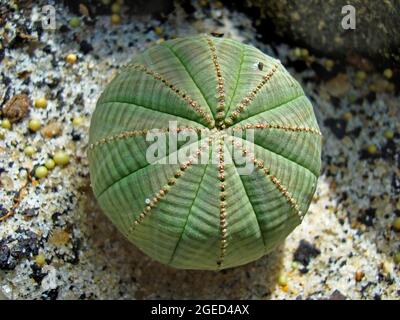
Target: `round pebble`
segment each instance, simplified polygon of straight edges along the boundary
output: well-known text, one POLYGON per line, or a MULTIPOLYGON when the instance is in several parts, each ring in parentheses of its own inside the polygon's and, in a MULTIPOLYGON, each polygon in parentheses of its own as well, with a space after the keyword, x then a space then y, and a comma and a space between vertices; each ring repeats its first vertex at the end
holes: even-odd
POLYGON ((359 70, 361 71, 357 71, 356 74, 356 78, 357 80, 362 81, 366 79, 367 75, 365 71, 359 70))
POLYGON ((286 276, 283 274, 281 274, 278 279, 278 284, 283 287, 288 285, 288 281, 286 276))
POLYGON ((36 177, 40 179, 46 177, 48 173, 48 169, 44 166, 38 166, 35 170, 35 177, 36 177))
POLYGON ((35 263, 40 267, 44 266, 46 262, 44 254, 38 254, 35 258, 35 263))
POLYGON ((43 108, 43 109, 47 107, 47 100, 43 97, 41 98, 39 98, 35 100, 34 104, 35 108, 43 108))
POLYGON ((116 3, 112 4, 111 8, 111 12, 115 14, 117 14, 121 12, 121 8, 120 4, 116 3))
POLYGON ((328 59, 324 61, 325 68, 328 70, 331 70, 334 66, 334 61, 330 59, 328 59))
POLYGON ((34 155, 36 151, 34 147, 30 146, 27 146, 24 150, 25 155, 30 156, 34 155))
POLYGON ((79 17, 72 17, 69 22, 69 24, 72 28, 76 28, 80 26, 80 21, 79 17))
POLYGON ((69 156, 66 152, 62 151, 57 151, 54 155, 53 159, 56 165, 65 165, 69 163, 69 156))
POLYGON ((1 127, 5 129, 11 129, 11 122, 7 119, 3 119, 1 122, 1 127))
POLYGON ((363 279, 365 275, 363 271, 356 271, 355 275, 355 279, 358 283, 359 282, 363 279))
POLYGON ((376 145, 375 144, 371 144, 369 145, 368 145, 367 149, 368 153, 372 155, 377 153, 378 150, 376 145))
POLYGON ((83 118, 81 117, 77 117, 73 119, 72 122, 73 126, 78 126, 82 124, 83 120, 83 118))
POLYGON ((394 132, 391 130, 385 130, 384 133, 385 138, 390 140, 391 139, 395 138, 394 137, 394 132))
POLYGON ((30 129, 32 132, 36 132, 37 131, 41 128, 41 124, 40 120, 36 119, 31 119, 28 124, 29 131, 30 129))
POLYGON ((344 120, 348 121, 352 119, 352 113, 348 111, 349 112, 345 112, 342 117, 343 117, 344 120))
POLYGON ((66 58, 67 63, 72 64, 76 63, 77 59, 77 58, 76 54, 71 53, 67 55, 66 58))
POLYGON ((393 76, 393 71, 390 69, 388 68, 384 70, 383 74, 387 79, 391 79, 393 76))
POLYGON ((50 158, 51 159, 47 159, 45 162, 45 167, 50 170, 54 168, 56 164, 54 160, 50 158))
POLYGON ((396 231, 400 231, 400 217, 397 217, 393 222, 393 229, 396 231))
POLYGON ((398 252, 394 255, 394 261, 396 264, 400 264, 400 251, 398 252))
POLYGON ((121 20, 120 16, 118 14, 114 14, 112 15, 111 16, 111 23, 115 25, 116 25, 120 24, 121 20))

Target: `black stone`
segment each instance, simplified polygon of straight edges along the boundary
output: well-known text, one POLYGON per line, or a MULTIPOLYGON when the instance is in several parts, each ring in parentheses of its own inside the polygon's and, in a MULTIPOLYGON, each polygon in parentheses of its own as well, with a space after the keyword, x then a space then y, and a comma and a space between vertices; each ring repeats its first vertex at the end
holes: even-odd
POLYGON ((3 268, 4 264, 5 266, 7 262, 10 255, 10 250, 7 245, 3 244, 0 247, 0 268, 3 268))
POLYGON ((80 42, 80 51, 85 54, 86 54, 92 51, 93 50, 93 46, 88 42, 84 40, 80 42))
POLYGON ((319 249, 315 246, 307 241, 305 240, 301 240, 298 247, 295 252, 294 255, 294 261, 300 262, 301 263, 305 266, 306 266, 310 263, 311 259, 317 256, 321 253, 319 249))
POLYGON ((58 288, 50 290, 49 290, 42 293, 41 298, 41 299, 46 300, 56 300, 58 296, 58 288))
POLYGON ((23 216, 28 217, 33 217, 38 215, 38 210, 37 210, 33 208, 29 208, 25 210, 22 213, 23 216))
POLYGON ((374 208, 368 208, 368 209, 362 212, 361 213, 358 217, 358 221, 362 223, 367 226, 373 226, 374 221, 376 213, 376 209, 374 208))
POLYGON ((346 296, 343 295, 340 291, 336 289, 331 295, 329 298, 329 300, 346 300, 346 296))
POLYGON ((345 120, 341 119, 327 118, 324 122, 324 123, 338 139, 341 139, 345 137, 346 133, 347 122, 345 120))
POLYGON ((32 273, 30 276, 31 278, 35 280, 35 282, 39 284, 40 285, 43 279, 47 274, 47 273, 42 272, 42 268, 37 265, 38 264, 33 264, 32 266, 31 264, 32 273))

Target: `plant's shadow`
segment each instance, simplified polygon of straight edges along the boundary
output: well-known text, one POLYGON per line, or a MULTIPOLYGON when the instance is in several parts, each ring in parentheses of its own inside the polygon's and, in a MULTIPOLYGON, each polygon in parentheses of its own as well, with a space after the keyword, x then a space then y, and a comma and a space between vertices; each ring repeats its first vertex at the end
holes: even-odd
POLYGON ((274 252, 256 261, 243 266, 220 271, 205 271, 176 269, 162 264, 148 257, 123 237, 102 212, 95 202, 93 195, 89 193, 85 219, 88 243, 93 251, 89 256, 91 263, 104 264, 103 268, 107 269, 119 278, 121 297, 127 297, 128 291, 125 296, 123 291, 127 289, 129 282, 135 286, 135 298, 140 299, 268 299, 276 286, 276 281, 282 265, 282 253, 284 249, 284 245, 279 246, 274 252))

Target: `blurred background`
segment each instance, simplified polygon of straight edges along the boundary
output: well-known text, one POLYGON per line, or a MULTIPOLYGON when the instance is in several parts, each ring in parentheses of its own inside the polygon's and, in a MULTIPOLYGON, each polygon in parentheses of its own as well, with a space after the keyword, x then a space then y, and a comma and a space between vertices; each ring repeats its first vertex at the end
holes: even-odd
POLYGON ((2 1, 0 12, 0 299, 179 299, 399 299, 400 295, 400 99, 400 1, 349 0, 189 1, 168 0, 2 1), (313 104, 323 136, 323 167, 317 190, 308 214, 302 223, 276 251, 255 262, 238 268, 215 272, 176 270, 151 260, 123 238, 100 211, 91 192, 87 158, 88 132, 91 116, 100 93, 121 67, 152 44, 175 38, 201 33, 215 33, 250 44, 278 59, 301 84, 313 104))

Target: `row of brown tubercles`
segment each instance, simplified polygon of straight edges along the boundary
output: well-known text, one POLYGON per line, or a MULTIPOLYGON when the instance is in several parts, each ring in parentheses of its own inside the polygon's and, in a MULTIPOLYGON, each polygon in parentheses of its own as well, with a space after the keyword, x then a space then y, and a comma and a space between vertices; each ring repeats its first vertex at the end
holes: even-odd
POLYGON ((212 115, 210 116, 207 111, 201 107, 199 103, 190 97, 187 93, 183 91, 178 88, 168 80, 156 72, 143 65, 139 64, 129 64, 125 67, 129 68, 133 68, 135 70, 141 71, 151 76, 156 80, 161 82, 178 96, 186 102, 191 108, 205 120, 209 128, 213 128, 215 126, 215 122, 212 117, 212 115))
POLYGON ((218 61, 218 58, 216 53, 216 49, 213 42, 208 36, 206 39, 211 51, 211 56, 214 67, 216 72, 217 82, 217 99, 218 101, 216 119, 216 124, 218 128, 222 129, 226 128, 225 127, 224 119, 225 115, 224 107, 225 109, 225 97, 224 80, 222 76, 221 67, 218 61))
POLYGON ((240 113, 243 112, 246 107, 248 107, 251 102, 260 91, 266 83, 270 80, 277 70, 279 65, 275 64, 269 72, 265 75, 263 77, 259 84, 247 95, 243 98, 239 104, 232 113, 226 120, 225 118, 225 124, 228 126, 232 125, 232 124, 236 118, 237 119, 240 113))
POLYGON ((172 131, 168 128, 153 129, 149 130, 147 129, 139 130, 125 131, 115 135, 103 138, 89 145, 89 150, 91 150, 100 145, 116 141, 118 140, 136 136, 145 136, 150 131, 154 131, 154 130, 158 131, 162 133, 174 132, 179 133, 185 131, 194 131, 199 134, 203 132, 207 132, 210 130, 206 128, 178 127, 172 131))
POLYGON ((242 143, 235 141, 233 137, 229 139, 237 149, 242 151, 243 156, 245 156, 251 159, 257 169, 262 170, 263 172, 286 199, 287 201, 294 210, 301 220, 304 215, 300 209, 298 204, 291 194, 287 189, 275 176, 271 174, 270 169, 266 167, 263 161, 256 158, 254 154, 252 154, 249 150, 242 146, 242 143))
POLYGON ((294 126, 277 124, 259 123, 255 123, 257 124, 249 124, 240 126, 236 126, 232 128, 232 130, 237 131, 239 131, 247 129, 280 129, 286 131, 300 132, 304 132, 314 134, 321 136, 322 136, 321 132, 318 130, 313 128, 305 127, 294 126))
POLYGON ((195 155, 190 156, 188 160, 182 164, 181 164, 179 169, 175 172, 173 177, 171 177, 167 180, 167 184, 160 188, 160 189, 153 197, 150 201, 142 211, 137 219, 135 220, 130 228, 130 231, 134 231, 134 230, 145 218, 147 216, 151 213, 151 210, 155 208, 162 198, 164 198, 170 190, 176 183, 177 179, 179 179, 186 171, 189 168, 193 165, 195 158, 200 156, 206 144, 211 144, 212 138, 208 136, 207 142, 203 144, 196 150, 195 155))
POLYGON ((220 187, 220 195, 219 193, 220 201, 220 207, 219 205, 220 213, 220 229, 221 233, 220 250, 220 255, 217 261, 218 269, 222 266, 226 252, 226 249, 228 245, 227 238, 227 220, 226 207, 225 196, 226 198, 225 191, 225 172, 224 147, 224 137, 221 137, 219 144, 219 164, 218 168, 219 172, 220 187))

